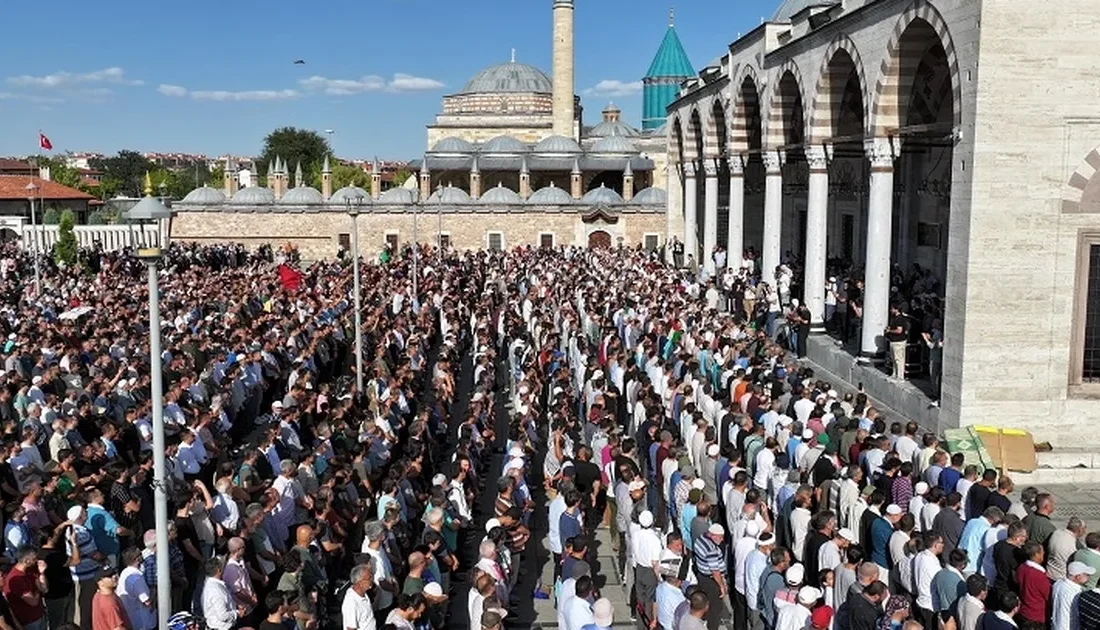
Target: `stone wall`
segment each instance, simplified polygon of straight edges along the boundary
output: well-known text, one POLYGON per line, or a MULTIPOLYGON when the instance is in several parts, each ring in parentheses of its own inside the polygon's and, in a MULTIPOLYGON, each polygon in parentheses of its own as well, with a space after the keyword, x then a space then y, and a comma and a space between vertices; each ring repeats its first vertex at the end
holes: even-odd
POLYGON ((448 96, 443 98, 443 114, 483 113, 498 116, 502 114, 523 113, 548 114, 552 113, 552 100, 550 94, 526 93, 501 93, 497 94, 465 94, 448 96))
POLYGON ((511 126, 499 117, 486 117, 484 122, 491 123, 484 126, 477 125, 463 126, 457 123, 453 125, 434 125, 428 127, 428 148, 434 146, 438 141, 448 137, 456 137, 476 144, 485 142, 498 136, 509 136, 526 143, 535 143, 552 134, 552 122, 550 116, 545 116, 543 120, 533 121, 526 124, 517 122, 515 126, 511 126))
MULTIPOLYGON (((539 245, 542 234, 553 234, 556 245, 587 245, 588 235, 595 230, 607 231, 612 237, 612 243, 633 246, 644 243, 645 234, 658 234, 660 243, 664 241, 665 217, 663 213, 621 214, 615 222, 585 223, 579 214, 530 212, 526 213, 450 213, 436 214, 425 212, 415 217, 410 213, 362 214, 358 219, 361 252, 379 251, 389 235, 395 235, 400 243, 412 241, 415 228, 419 242, 434 242, 440 228, 456 249, 475 249, 487 247, 490 232, 500 232, 506 249, 522 245, 539 245)), ((172 236, 174 240, 205 243, 238 242, 253 247, 265 243, 277 246, 290 242, 297 245, 306 259, 330 258, 335 255, 342 234, 350 234, 352 223, 348 215, 334 212, 291 214, 251 213, 210 213, 185 211, 177 214, 172 221, 172 236)))

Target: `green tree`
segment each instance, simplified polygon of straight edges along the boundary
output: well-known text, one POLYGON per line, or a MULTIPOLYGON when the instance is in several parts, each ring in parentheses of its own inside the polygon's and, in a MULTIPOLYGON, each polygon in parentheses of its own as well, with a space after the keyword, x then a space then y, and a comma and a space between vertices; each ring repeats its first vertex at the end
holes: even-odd
POLYGON ((40 220, 43 225, 57 225, 60 221, 62 210, 56 206, 51 205, 42 212, 40 220))
POLYGON ((82 175, 78 169, 68 166, 65 162, 63 158, 52 158, 40 155, 37 159, 37 166, 40 168, 49 168, 50 180, 65 186, 82 190, 85 188, 82 175))
POLYGON ((392 184, 393 182, 393 187, 401 187, 408 180, 412 173, 407 169, 402 168, 396 171, 393 175, 392 184))
POLYGON ((357 166, 340 162, 336 162, 332 167, 332 173, 333 191, 350 185, 357 186, 369 191, 370 185, 370 175, 361 168, 357 166))
POLYGON ((101 210, 90 212, 87 218, 87 225, 104 225, 109 223, 109 217, 101 210))
POLYGON ((71 266, 76 262, 77 254, 77 244, 74 232, 74 216, 71 210, 65 209, 61 214, 58 239, 55 248, 55 257, 57 262, 66 266, 71 266))
MULTIPOLYGON (((332 153, 327 139, 316 132, 292 127, 282 127, 268 134, 264 140, 263 150, 259 160, 259 167, 262 175, 266 175, 268 165, 279 158, 285 161, 292 186, 294 171, 299 161, 305 173, 320 172, 325 156, 332 153)), ((305 181, 312 181, 311 177, 305 181)))
POLYGON ((101 188, 109 196, 120 194, 133 197, 137 197, 143 195, 143 182, 146 172, 154 170, 153 164, 139 153, 129 150, 123 150, 111 157, 93 160, 90 166, 103 172, 101 188))

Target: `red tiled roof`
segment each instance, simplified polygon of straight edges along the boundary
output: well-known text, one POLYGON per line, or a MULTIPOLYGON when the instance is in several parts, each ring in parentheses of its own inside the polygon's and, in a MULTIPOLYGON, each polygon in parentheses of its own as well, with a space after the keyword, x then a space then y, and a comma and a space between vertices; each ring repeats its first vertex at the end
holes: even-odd
POLYGON ((7 158, 0 158, 0 172, 19 173, 27 173, 27 174, 36 172, 37 170, 33 165, 25 161, 7 158))
POLYGON ((26 188, 29 183, 33 182, 38 188, 35 192, 35 198, 49 200, 68 200, 79 199, 90 200, 96 198, 79 190, 62 185, 58 183, 35 177, 12 175, 0 175, 0 200, 23 200, 29 198, 30 192, 26 188))

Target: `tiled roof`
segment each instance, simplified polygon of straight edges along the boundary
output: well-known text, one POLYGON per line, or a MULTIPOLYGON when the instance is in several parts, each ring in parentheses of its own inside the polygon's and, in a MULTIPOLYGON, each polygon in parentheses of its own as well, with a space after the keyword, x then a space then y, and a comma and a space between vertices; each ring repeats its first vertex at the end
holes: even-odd
POLYGON ((0 175, 0 200, 22 200, 30 198, 29 192, 26 188, 29 183, 33 182, 38 188, 35 192, 35 198, 49 200, 63 200, 80 199, 91 200, 96 198, 79 190, 62 185, 56 182, 44 180, 37 177, 10 175, 0 175))
POLYGON ((25 161, 7 158, 0 158, 0 172, 21 173, 32 173, 38 170, 31 164, 25 161))
POLYGON ((648 78, 668 77, 687 78, 697 76, 673 26, 670 25, 645 77, 648 78))

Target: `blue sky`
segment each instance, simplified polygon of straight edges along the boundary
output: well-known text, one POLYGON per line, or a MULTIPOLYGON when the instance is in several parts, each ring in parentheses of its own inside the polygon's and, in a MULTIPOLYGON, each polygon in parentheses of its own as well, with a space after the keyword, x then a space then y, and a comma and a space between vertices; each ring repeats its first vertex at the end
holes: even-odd
MULTIPOLYGON (((11 3, 6 10, 7 23, 28 25, 6 30, 0 70, 0 156, 34 153, 39 128, 53 141, 55 152, 136 150, 255 154, 267 132, 283 125, 335 131, 331 144, 341 157, 414 158, 425 150, 426 126, 439 109, 441 96, 459 88, 482 67, 508 60, 513 47, 519 60, 550 71, 551 0, 330 0, 322 2, 192 0, 184 4, 125 0, 97 3, 57 0, 46 11, 32 3, 11 3), (305 66, 291 64, 298 57, 308 61, 305 66)), ((591 125, 609 99, 620 105, 628 122, 639 125, 641 109, 640 81, 667 27, 669 0, 578 0, 576 14, 576 85, 585 105, 585 121, 591 125)), ((707 2, 692 0, 675 6, 676 28, 696 69, 720 54, 739 32, 749 31, 775 9, 771 1, 707 2)))

